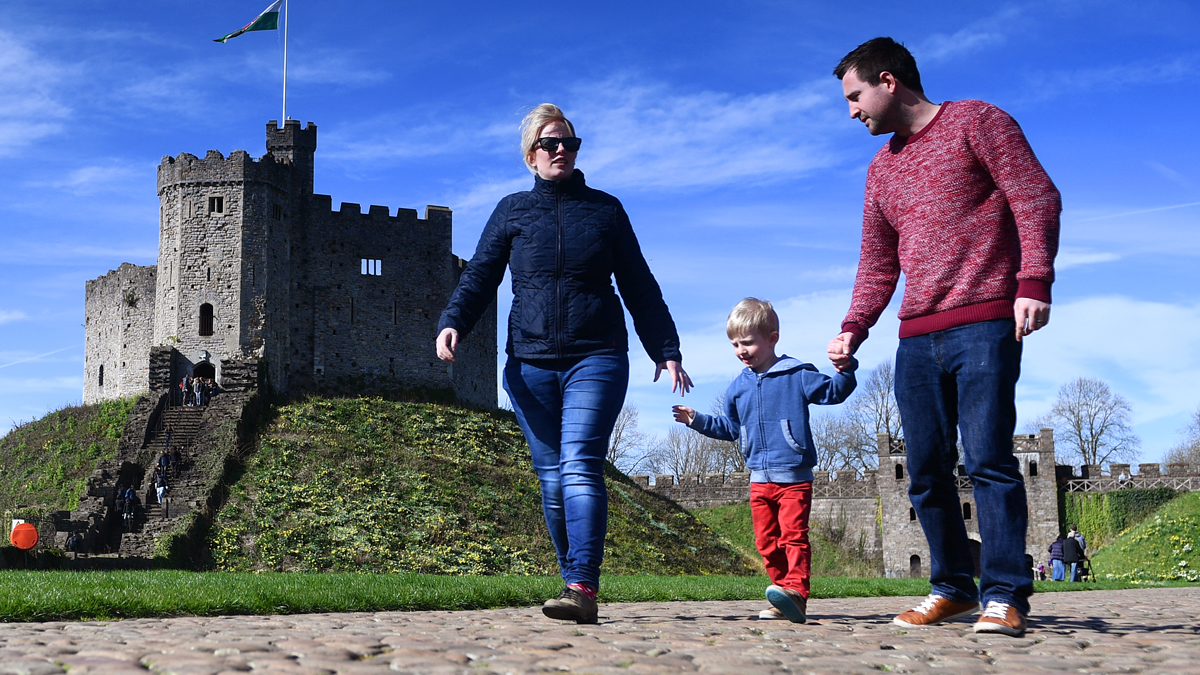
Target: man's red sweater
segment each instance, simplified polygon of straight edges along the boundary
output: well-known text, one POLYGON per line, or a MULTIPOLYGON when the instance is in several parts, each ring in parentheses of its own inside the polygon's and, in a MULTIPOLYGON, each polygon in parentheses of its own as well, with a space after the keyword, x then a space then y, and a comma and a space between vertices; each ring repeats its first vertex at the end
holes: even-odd
POLYGON ((876 155, 869 167, 866 187, 861 255, 851 305, 841 328, 861 343, 890 301, 902 270, 907 281, 899 315, 901 339, 982 321, 1014 317, 1014 299, 1021 297, 1050 302, 1059 233, 1060 195, 1033 152, 1019 126, 1008 114, 986 102, 966 100, 943 103, 932 121, 911 137, 894 136, 876 155))

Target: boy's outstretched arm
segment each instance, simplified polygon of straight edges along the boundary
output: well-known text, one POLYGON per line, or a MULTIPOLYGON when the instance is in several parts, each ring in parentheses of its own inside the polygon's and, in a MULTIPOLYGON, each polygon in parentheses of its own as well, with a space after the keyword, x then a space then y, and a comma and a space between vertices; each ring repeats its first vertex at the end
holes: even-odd
POLYGON ((804 384, 805 396, 808 403, 818 405, 829 405, 841 403, 849 397, 856 387, 856 379, 854 373, 857 369, 859 362, 851 355, 845 363, 834 376, 830 377, 818 372, 804 372, 804 384))
POLYGON ((679 405, 672 407, 675 419, 706 436, 720 440, 731 441, 737 441, 740 435, 740 422, 735 408, 726 401, 726 415, 708 415, 698 412, 688 407, 679 405))

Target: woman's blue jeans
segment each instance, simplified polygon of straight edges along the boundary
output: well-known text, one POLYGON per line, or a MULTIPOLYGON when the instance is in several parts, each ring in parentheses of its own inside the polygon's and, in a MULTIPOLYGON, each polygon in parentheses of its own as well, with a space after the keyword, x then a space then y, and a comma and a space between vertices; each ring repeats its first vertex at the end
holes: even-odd
POLYGON ((557 555, 562 577, 567 584, 582 582, 598 589, 607 525, 608 501, 603 472, 610 437, 617 417, 623 405, 629 377, 628 357, 624 353, 595 355, 579 358, 541 361, 510 358, 504 369, 503 384, 531 450, 532 463, 540 481, 544 516, 557 555))
POLYGON ((1059 559, 1051 560, 1052 564, 1052 569, 1051 580, 1056 581, 1063 581, 1065 578, 1065 569, 1063 560, 1059 559))
POLYGON ((1020 371, 1021 343, 1016 341, 1014 320, 999 320, 975 323, 900 340, 896 362, 895 390, 905 438, 910 479, 909 496, 930 547, 932 593, 960 603, 995 600, 1007 603, 1028 614, 1033 578, 1025 560, 1028 511, 1023 477, 1013 451, 1013 433, 1016 425, 1015 390, 1020 371), (973 579, 974 566, 954 474, 959 429, 962 436, 966 468, 973 484, 981 543, 981 574, 978 588, 973 579))

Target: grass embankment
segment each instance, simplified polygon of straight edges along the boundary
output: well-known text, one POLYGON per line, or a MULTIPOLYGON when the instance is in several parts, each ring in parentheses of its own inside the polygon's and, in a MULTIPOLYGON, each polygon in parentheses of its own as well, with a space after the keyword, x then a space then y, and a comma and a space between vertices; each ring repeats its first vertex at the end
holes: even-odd
MULTIPOLYGON (((522 434, 512 413, 474 411, 442 405, 361 398, 331 399, 314 398, 279 406, 215 522, 208 540, 217 568, 228 571, 289 571, 547 575, 557 573, 557 563, 542 517, 538 484, 522 434)), ((697 574, 752 575, 754 570, 698 520, 672 502, 640 489, 611 466, 606 473, 610 505, 604 569, 613 574, 697 574)))
MULTIPOLYGON (((810 545, 812 549, 812 577, 881 577, 878 564, 863 558, 840 544, 838 532, 827 532, 817 525, 810 529, 810 545)), ((739 551, 756 570, 763 570, 762 559, 756 548, 750 507, 749 503, 695 510, 693 514, 739 551)))
POLYGON ((1093 571, 1101 579, 1123 580, 1138 583, 1169 580, 1195 582, 1200 580, 1200 493, 1187 493, 1166 504, 1137 525, 1120 534, 1113 543, 1091 555, 1093 571))
MULTIPOLYGON (((179 571, 101 572, 44 572, 0 571, 0 621, 105 620, 142 617, 312 613, 366 611, 459 610, 538 605, 561 590, 559 577, 335 574, 231 573, 198 573, 179 571)), ((624 602, 743 600, 760 601, 767 583, 766 577, 695 576, 691 577, 607 576, 602 578, 601 602, 624 602)), ((813 579, 813 598, 924 596, 930 591, 928 581, 913 579, 857 579, 819 577, 813 579)), ((1108 581, 1095 584, 1036 582, 1038 592, 1066 590, 1075 591, 1182 585, 1174 582, 1138 583, 1108 581)))
POLYGON ((84 406, 71 406, 50 413, 40 419, 18 426, 0 439, 0 513, 21 504, 46 510, 72 510, 77 508, 88 477, 100 461, 114 458, 119 441, 135 398, 108 401, 84 406))

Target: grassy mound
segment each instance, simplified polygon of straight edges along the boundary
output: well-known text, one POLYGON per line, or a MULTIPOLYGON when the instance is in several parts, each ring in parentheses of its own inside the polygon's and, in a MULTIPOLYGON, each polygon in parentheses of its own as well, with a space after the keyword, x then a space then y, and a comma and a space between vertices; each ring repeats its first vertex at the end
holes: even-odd
MULTIPOLYGON (((812 577, 881 577, 878 565, 847 550, 837 543, 835 533, 827 533, 814 526, 810 531, 810 543, 812 550, 812 577)), ((716 532, 726 541, 738 550, 756 570, 762 570, 762 559, 756 548, 750 507, 747 503, 727 506, 696 510, 694 515, 716 532)))
MULTIPOLYGON (((314 398, 279 406, 216 519, 208 538, 216 566, 223 570, 402 572, 446 574, 555 574, 557 565, 541 513, 538 485, 522 435, 511 413, 489 413, 427 403, 411 403, 362 398, 336 399, 314 398)), ((613 574, 753 574, 741 555, 721 542, 706 526, 672 502, 642 490, 611 467, 606 474, 611 507, 604 571, 613 574)))
POLYGON ((42 418, 16 427, 0 439, 0 511, 14 508, 18 503, 52 510, 72 510, 77 508, 86 480, 99 461, 115 457, 117 447, 135 398, 108 401, 84 406, 71 406, 48 414, 42 418))
POLYGON ((1136 526, 1121 533, 1113 543, 1091 555, 1093 570, 1099 578, 1143 582, 1171 580, 1195 582, 1200 580, 1200 493, 1188 493, 1163 506, 1136 526))

